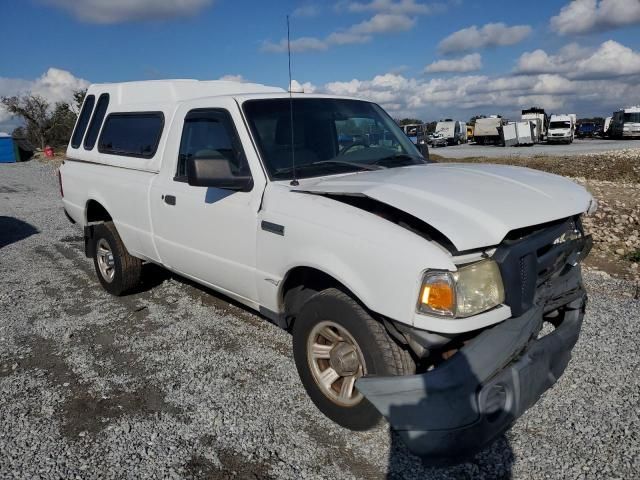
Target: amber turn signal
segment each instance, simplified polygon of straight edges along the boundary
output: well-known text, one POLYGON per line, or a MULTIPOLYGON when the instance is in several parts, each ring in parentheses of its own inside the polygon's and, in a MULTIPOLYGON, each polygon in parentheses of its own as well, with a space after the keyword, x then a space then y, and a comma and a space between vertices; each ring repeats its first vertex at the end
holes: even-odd
POLYGON ((429 285, 425 285, 423 288, 422 299, 422 303, 436 310, 452 310, 454 303, 454 297, 452 288, 448 283, 440 282, 429 285))
POLYGON ((453 316, 455 312, 455 287, 451 275, 445 272, 434 272, 424 278, 418 307, 421 312, 449 316, 453 316))

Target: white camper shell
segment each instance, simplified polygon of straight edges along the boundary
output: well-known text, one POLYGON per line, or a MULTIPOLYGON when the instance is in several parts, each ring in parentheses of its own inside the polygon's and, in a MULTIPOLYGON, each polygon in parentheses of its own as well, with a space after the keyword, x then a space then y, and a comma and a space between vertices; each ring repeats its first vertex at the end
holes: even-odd
POLYGON ((309 396, 324 414, 346 428, 362 430, 374 427, 384 414, 413 452, 435 461, 470 456, 502 433, 561 376, 580 331, 586 298, 579 267, 592 242, 581 227, 581 215, 596 209, 587 190, 563 177, 511 166, 433 163, 423 156, 384 110, 372 102, 343 97, 295 93, 255 84, 173 80, 90 85, 59 174, 62 202, 67 217, 83 229, 86 255, 92 259, 98 281, 111 295, 124 295, 139 285, 143 263, 154 263, 232 298, 292 333, 294 360, 309 396), (538 333, 548 316, 557 329, 538 340, 538 333))

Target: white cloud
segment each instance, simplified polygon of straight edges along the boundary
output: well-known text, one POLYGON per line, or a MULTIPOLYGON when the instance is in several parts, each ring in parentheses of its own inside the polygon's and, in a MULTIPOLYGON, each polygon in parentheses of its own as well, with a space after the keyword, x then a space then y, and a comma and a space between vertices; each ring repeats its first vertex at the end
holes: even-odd
POLYGON ((290 91, 295 92, 299 92, 303 91, 305 93, 313 93, 318 89, 315 85, 309 82, 306 82, 301 84, 297 80, 293 79, 290 85, 290 91))
MULTIPOLYGON (((304 37, 291 40, 291 48, 293 52, 316 51, 323 51, 333 46, 369 43, 376 35, 401 32, 411 30, 417 24, 417 16, 444 11, 444 3, 432 3, 428 5, 414 0, 373 0, 368 2, 348 1, 340 1, 335 7, 337 12, 366 13, 373 13, 371 17, 359 23, 354 24, 347 28, 329 33, 324 37, 304 37)), ((287 51, 287 40, 282 38, 279 42, 263 41, 261 51, 275 53, 282 53, 287 51)), ((294 10, 294 15, 303 16, 315 15, 319 12, 315 6, 307 5, 294 10)))
POLYGON ((326 43, 329 45, 337 45, 360 44, 369 42, 373 38, 369 35, 366 35, 348 32, 335 32, 326 37, 326 43))
POLYGON ((214 0, 40 0, 43 2, 63 9, 71 13, 80 20, 93 23, 108 24, 132 21, 149 20, 160 20, 193 15, 212 4, 214 0))
POLYGON ((479 50, 484 48, 511 45, 518 43, 528 36, 532 30, 530 26, 526 25, 507 26, 503 23, 489 23, 479 28, 475 25, 455 32, 444 39, 439 43, 438 48, 442 53, 451 53, 475 50, 479 50))
MULTIPOLYGON (((327 42, 314 37, 301 37, 290 41, 290 47, 292 52, 319 51, 327 50, 328 46, 327 42)), ((264 41, 261 50, 266 52, 275 53, 280 53, 287 52, 287 39, 281 39, 277 44, 269 41, 264 41)))
POLYGON ((640 1, 636 0, 574 0, 562 8, 557 16, 551 18, 551 28, 561 35, 590 33, 596 31, 603 31, 640 23, 640 1))
POLYGON ((348 31, 349 33, 358 34, 373 34, 406 31, 412 29, 416 23, 416 19, 405 15, 380 13, 375 15, 370 19, 352 26, 348 31))
POLYGON ((545 51, 540 49, 530 52, 524 52, 518 60, 516 68, 517 73, 535 74, 546 73, 561 73, 571 79, 603 79, 640 74, 640 53, 613 40, 609 40, 601 44, 595 51, 572 44, 567 45, 556 54, 549 54, 545 51))
POLYGON ((297 8, 292 12, 292 16, 297 17, 315 17, 320 13, 320 9, 315 5, 311 4, 307 4, 297 8))
POLYGON ((455 72, 459 73, 475 71, 482 69, 482 59, 480 54, 474 53, 456 59, 446 60, 439 60, 432 63, 425 67, 424 71, 428 73, 455 72))
POLYGON ((445 78, 420 79, 390 73, 367 79, 329 82, 317 90, 331 94, 360 97, 379 103, 394 116, 433 119, 440 117, 456 117, 464 119, 476 114, 501 114, 513 118, 519 117, 519 109, 538 104, 551 112, 565 110, 585 115, 608 114, 624 104, 635 104, 640 96, 640 85, 631 77, 592 80, 570 78, 565 74, 542 74, 494 76, 480 75, 461 75, 445 78))
MULTIPOLYGON (((416 19, 405 15, 385 14, 380 13, 375 15, 370 19, 354 25, 345 30, 331 33, 326 38, 322 39, 314 37, 301 37, 291 41, 291 52, 318 51, 323 51, 334 45, 361 44, 371 41, 374 35, 410 30, 416 23, 416 19)), ((287 39, 282 39, 277 43, 267 41, 263 42, 261 50, 266 52, 277 53, 282 53, 287 51, 287 39)))
POLYGON ((239 74, 238 75, 228 74, 220 77, 218 80, 223 81, 228 81, 242 83, 249 83, 249 81, 239 74))
POLYGON ((640 74, 640 54, 627 47, 620 44, 612 40, 604 42, 590 57, 580 60, 576 64, 576 72, 570 75, 576 78, 610 78, 618 76, 631 75, 636 75, 640 74))
MULTIPOLYGON (((21 79, 0 77, 0 96, 9 96, 25 94, 34 94, 39 95, 49 101, 52 105, 61 101, 71 102, 73 99, 73 92, 82 89, 89 87, 89 82, 83 79, 76 77, 67 71, 51 67, 43 75, 34 80, 21 79)), ((2 124, 10 121, 12 117, 0 104, 0 131, 5 129, 2 124)))
POLYGON ((342 2, 338 7, 343 7, 352 12, 363 12, 372 11, 399 14, 427 14, 431 13, 435 10, 441 9, 441 4, 437 4, 427 5, 423 3, 419 3, 414 0, 401 0, 397 1, 389 0, 374 0, 369 2, 342 2))

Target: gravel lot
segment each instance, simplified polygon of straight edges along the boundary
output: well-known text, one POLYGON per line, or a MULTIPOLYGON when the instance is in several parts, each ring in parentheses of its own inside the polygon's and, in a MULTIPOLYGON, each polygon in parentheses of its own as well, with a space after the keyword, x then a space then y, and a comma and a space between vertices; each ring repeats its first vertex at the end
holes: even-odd
POLYGON ((24 164, 0 165, 0 477, 5 478, 388 478, 536 478, 634 478, 640 470, 640 346, 640 301, 634 298, 634 284, 596 272, 586 272, 591 301, 582 335, 564 377, 505 436, 471 462, 444 469, 427 468, 408 453, 384 424, 372 432, 355 434, 341 429, 318 413, 300 385, 291 355, 290 336, 256 315, 211 292, 154 268, 147 269, 146 283, 139 293, 123 298, 112 298, 99 287, 91 261, 83 257, 81 231, 67 222, 61 210, 53 167, 34 161, 24 164))
POLYGON ((554 155, 564 156, 581 155, 589 153, 628 149, 640 146, 637 141, 629 140, 587 139, 581 140, 577 139, 571 144, 550 144, 544 143, 531 146, 511 147, 503 147, 488 145, 477 145, 473 143, 429 149, 430 151, 440 156, 447 158, 488 157, 515 157, 539 155, 554 155))

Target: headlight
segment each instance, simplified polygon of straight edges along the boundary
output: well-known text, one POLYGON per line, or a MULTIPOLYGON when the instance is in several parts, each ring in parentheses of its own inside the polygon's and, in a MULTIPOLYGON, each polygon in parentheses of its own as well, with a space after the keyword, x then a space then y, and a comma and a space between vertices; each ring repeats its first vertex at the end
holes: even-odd
POLYGON ((483 312, 504 302, 504 289, 499 269, 494 260, 484 260, 460 268, 457 272, 427 272, 424 277, 418 303, 418 310, 423 313, 460 318, 471 316, 483 312))

